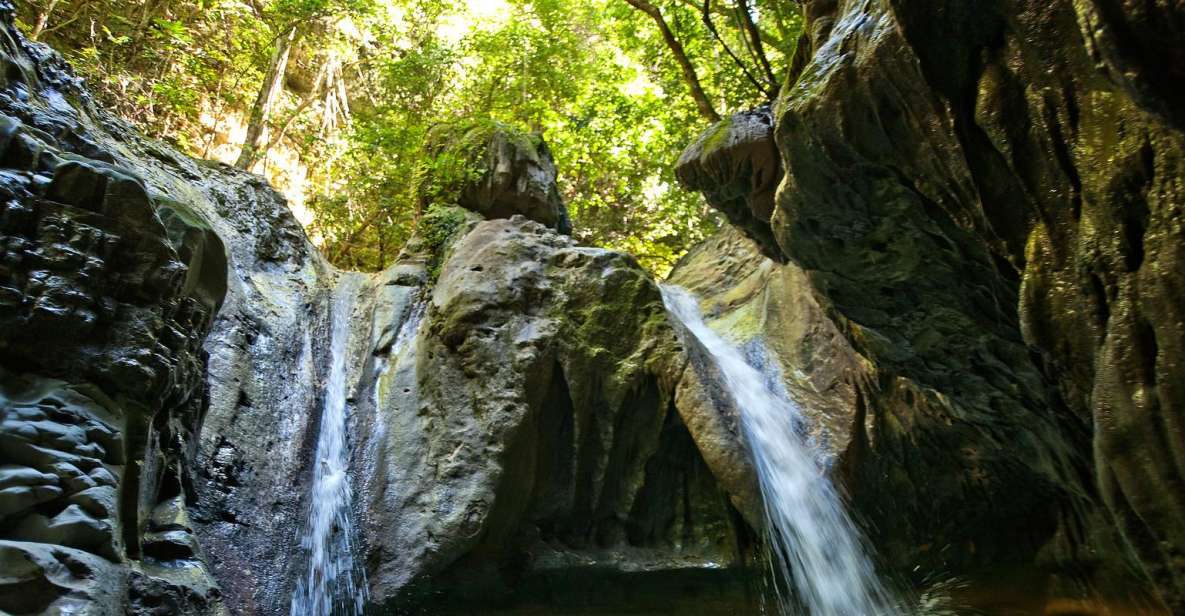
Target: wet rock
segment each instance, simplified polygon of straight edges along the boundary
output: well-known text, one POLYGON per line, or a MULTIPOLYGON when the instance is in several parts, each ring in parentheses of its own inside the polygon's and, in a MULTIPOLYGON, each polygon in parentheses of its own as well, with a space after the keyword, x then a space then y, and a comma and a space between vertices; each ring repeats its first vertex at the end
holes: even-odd
POLYGON ((13 614, 64 613, 97 616, 122 613, 125 599, 126 569, 87 552, 48 544, 0 540, 0 610, 13 614))
POLYGON ((868 363, 856 353, 810 283, 806 273, 793 263, 781 264, 766 258, 757 246, 738 229, 728 227, 691 249, 669 274, 667 283, 686 288, 701 299, 701 310, 713 328, 749 354, 752 361, 769 366, 769 372, 780 372, 788 393, 810 418, 810 436, 822 449, 823 457, 833 461, 850 448, 858 428, 855 424, 858 406, 859 387, 871 377, 868 363))
POLYGON ((214 614, 225 616, 229 614, 221 605, 220 591, 209 583, 210 575, 200 565, 194 567, 189 576, 183 576, 167 569, 151 568, 133 571, 129 577, 125 613, 134 616, 169 616, 175 614, 214 614))
POLYGON ((72 504, 51 518, 37 513, 26 516, 13 531, 15 535, 32 541, 78 548, 114 560, 118 559, 119 550, 115 543, 115 530, 111 524, 91 516, 76 504, 72 504))
POLYGON ((57 499, 62 493, 62 489, 56 486, 48 485, 23 485, 0 489, 0 516, 7 516, 25 511, 38 504, 57 499))
POLYGON ((1182 398, 1172 384, 1185 337, 1179 317, 1185 298, 1171 279, 1180 268, 1182 244, 1174 222, 1180 215, 1183 140, 1179 109, 1180 7, 1123 3, 995 3, 959 8, 908 0, 819 2, 804 3, 808 23, 793 81, 774 107, 774 136, 786 171, 769 224, 780 253, 801 265, 833 321, 858 355, 875 367, 860 400, 868 428, 854 440, 851 483, 855 503, 886 538, 884 550, 900 563, 947 571, 1005 562, 1031 563, 1061 571, 1092 571, 1082 584, 1140 594, 1141 576, 1125 577, 1133 550, 1173 611, 1183 611, 1182 526, 1179 429, 1182 398))
MULTIPOLYGON (((579 564, 621 572, 637 566, 662 572, 726 566, 733 571, 745 571, 745 548, 752 536, 726 495, 735 489, 712 473, 675 403, 674 392, 684 362, 654 282, 629 256, 575 245, 569 239, 533 221, 514 217, 471 224, 454 242, 433 290, 422 325, 376 385, 375 416, 362 421, 360 433, 373 435, 357 446, 380 452, 371 465, 402 469, 400 473, 360 475, 367 504, 369 561, 381 564, 369 574, 375 601, 442 607, 436 593, 449 595, 448 605, 517 605, 519 584, 546 571, 568 571, 579 564)), ((743 469, 736 474, 752 481, 743 469)))
MULTIPOLYGON (((0 10, 0 57, 9 68, 0 97, 0 412, 0 555, 5 579, 0 585, 0 609, 15 613, 113 614, 139 610, 148 595, 131 586, 152 536, 143 517, 160 502, 174 499, 190 481, 190 462, 202 413, 206 357, 201 345, 227 290, 225 248, 207 221, 213 199, 180 178, 182 172, 144 154, 150 145, 93 104, 56 53, 24 40, 11 23, 11 11, 0 10)), ((166 566, 152 576, 165 586, 192 589, 204 600, 170 604, 168 614, 215 614, 221 610, 218 593, 194 543, 183 559, 170 552, 158 559, 166 566)))
POLYGON ((69 497, 69 502, 80 506, 85 512, 99 519, 110 518, 115 515, 117 504, 117 495, 112 485, 103 485, 90 488, 77 492, 69 497))

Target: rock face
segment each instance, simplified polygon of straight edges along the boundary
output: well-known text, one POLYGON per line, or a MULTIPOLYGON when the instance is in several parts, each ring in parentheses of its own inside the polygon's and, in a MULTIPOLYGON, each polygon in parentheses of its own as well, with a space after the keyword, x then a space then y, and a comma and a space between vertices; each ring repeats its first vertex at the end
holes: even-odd
POLYGON ((753 537, 700 456, 672 397, 682 362, 655 283, 629 256, 580 246, 537 223, 516 216, 508 220, 466 221, 430 294, 419 329, 372 385, 375 408, 359 428, 361 450, 377 452, 369 464, 391 471, 359 473, 365 479, 368 561, 382 564, 369 574, 376 601, 395 599, 394 605, 425 604, 442 609, 434 594, 447 590, 449 607, 472 601, 474 610, 515 603, 532 578, 574 579, 579 570, 592 577, 627 573, 694 571, 741 564, 753 537))
POLYGON ((725 214, 730 223, 743 230, 746 235, 755 241, 765 256, 778 261, 786 260, 774 239, 769 223, 775 207, 775 192, 782 175, 780 157, 772 138, 773 119, 770 107, 764 106, 748 111, 742 111, 720 121, 705 132, 683 152, 676 164, 676 175, 686 188, 702 192, 712 205, 725 214))
POLYGON ((545 610, 698 609, 725 614, 752 604, 749 577, 757 550, 755 485, 735 432, 713 406, 678 406, 675 395, 708 398, 705 386, 686 378, 688 361, 667 321, 655 281, 627 255, 573 245, 545 146, 509 133, 482 138, 474 160, 493 161, 478 183, 458 185, 470 211, 437 203, 427 209, 415 238, 391 269, 373 276, 333 270, 312 247, 281 199, 257 177, 224 167, 198 164, 160 144, 150 142, 95 107, 58 57, 43 46, 26 43, 6 20, 3 31, 4 84, 0 101, 0 220, 4 250, 0 266, 0 556, 0 608, 8 613, 161 614, 287 614, 297 578, 307 573, 308 556, 302 549, 328 374, 332 371, 333 320, 349 322, 344 354, 355 544, 375 611, 443 613, 523 605, 545 610))
MULTIPOLYGON (((758 366, 773 365, 781 372, 788 394, 810 417, 809 436, 824 448, 823 457, 833 463, 841 460, 863 427, 859 425, 860 392, 873 373, 872 366, 853 349, 816 298, 805 273, 794 264, 780 264, 765 257, 759 246, 739 229, 729 226, 690 250, 675 267, 665 283, 684 287, 701 299, 701 311, 713 329, 744 350, 758 366)), ((688 398, 678 398, 680 408, 702 405, 711 408, 730 405, 718 395, 698 402, 691 399, 698 392, 683 388, 688 398)), ((712 382, 711 367, 695 364, 696 371, 712 382)), ((727 466, 743 469, 747 462, 733 463, 727 466)), ((713 417, 709 414, 692 413, 688 415, 713 417)))
MULTIPOLYGON (((1133 551, 1173 612, 1185 612, 1185 514, 1182 510, 1181 408, 1182 292, 1175 280, 1182 266, 1183 140, 1179 100, 1182 9, 1178 4, 1079 2, 1017 3, 993 2, 960 8, 909 0, 806 2, 805 63, 774 108, 776 142, 785 172, 769 224, 779 252, 801 266, 855 351, 876 368, 864 400, 870 429, 858 439, 850 478, 855 502, 886 537, 890 560, 959 569, 998 563, 1033 561, 1048 569, 1077 567, 1088 583, 1102 585, 1133 551)), ((722 186, 742 185, 731 171, 714 180, 722 186)), ((745 155, 715 168, 745 169, 745 155)), ((727 212, 734 207, 713 196, 709 199, 727 212)))
MULTIPOLYGON (((457 208, 434 206, 398 262, 381 275, 333 274, 311 253, 285 248, 286 262, 258 261, 248 236, 232 240, 230 293, 209 341, 211 401, 199 456, 199 532, 232 610, 283 614, 303 566, 299 544, 308 497, 292 487, 291 477, 311 474, 315 429, 323 403, 316 385, 330 369, 325 337, 334 285, 342 276, 363 277, 351 309, 347 359, 349 435, 359 562, 364 562, 372 601, 391 610, 463 611, 532 604, 563 610, 589 580, 631 590, 629 594, 591 594, 577 601, 609 610, 640 601, 664 610, 675 585, 694 580, 702 595, 719 601, 721 614, 747 603, 745 579, 755 543, 753 479, 745 461, 730 469, 728 481, 716 480, 711 453, 700 454, 696 440, 740 451, 735 435, 716 425, 690 432, 715 408, 677 409, 673 392, 701 386, 682 384, 686 361, 668 324, 655 283, 629 256, 574 245, 567 237, 521 216, 489 220, 457 208), (550 598, 538 594, 539 585, 567 589, 550 598)), ((697 594, 680 598, 693 606, 697 594)))
POLYGON ((93 107, 58 59, 43 47, 28 46, 11 25, 8 7, 0 7, 0 61, 4 66, 0 97, 0 371, 0 610, 11 613, 145 614, 222 613, 219 591, 203 562, 186 509, 192 495, 192 457, 202 413, 205 356, 201 345, 225 294, 226 258, 221 240, 193 209, 189 191, 176 189, 176 176, 144 177, 153 145, 138 141, 117 142, 94 126, 93 107))

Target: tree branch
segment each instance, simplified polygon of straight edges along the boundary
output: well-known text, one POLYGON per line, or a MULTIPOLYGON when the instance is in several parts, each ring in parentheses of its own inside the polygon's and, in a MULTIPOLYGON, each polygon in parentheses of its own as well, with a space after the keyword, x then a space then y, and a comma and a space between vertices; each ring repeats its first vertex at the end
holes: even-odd
POLYGON ((750 83, 764 96, 770 97, 770 92, 757 80, 744 63, 732 50, 724 40, 715 26, 711 18, 711 0, 704 0, 701 15, 703 22, 717 42, 721 45, 726 53, 740 69, 750 83))
MULTIPOLYGON (((784 37, 767 28, 762 28, 760 24, 756 24, 762 40, 769 45, 777 49, 783 48, 784 44, 784 37)), ((720 8, 718 4, 712 4, 711 13, 718 18, 731 18, 733 14, 720 8)), ((681 4, 689 8, 698 12, 702 11, 702 4, 697 0, 676 0, 681 4)))
POLYGON ((753 20, 747 0, 737 0, 737 9, 740 14, 743 26, 750 39, 754 53, 759 61, 766 75, 772 91, 772 97, 776 96, 779 84, 765 53, 762 42, 761 34, 753 20))
POLYGON ((716 112, 700 83, 697 75, 682 45, 671 30, 658 8, 646 0, 625 0, 630 5, 648 15, 657 25, 667 46, 675 57, 679 65, 686 83, 701 115, 713 123, 721 119, 720 115, 716 112))

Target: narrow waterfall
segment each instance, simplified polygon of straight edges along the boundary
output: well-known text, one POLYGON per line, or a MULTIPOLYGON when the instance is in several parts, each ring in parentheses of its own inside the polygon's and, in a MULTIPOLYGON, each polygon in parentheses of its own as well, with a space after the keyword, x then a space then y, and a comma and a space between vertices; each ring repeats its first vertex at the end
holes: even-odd
POLYGON ((344 273, 336 289, 331 311, 330 368, 324 387, 320 428, 314 459, 314 471, 309 518, 301 543, 308 556, 308 573, 299 579, 290 608, 290 616, 358 615, 362 613, 367 591, 364 571, 354 563, 352 546, 351 489, 348 471, 349 452, 346 437, 348 356, 351 318, 363 277, 358 274, 344 273))
POLYGON ((766 376, 749 364, 740 350, 709 329, 699 311, 697 299, 683 288, 664 286, 661 291, 667 310, 709 353, 740 413, 742 429, 757 472, 764 503, 764 511, 781 614, 785 615, 838 616, 872 616, 898 613, 886 589, 880 583, 864 550, 861 534, 845 510, 841 498, 829 480, 820 459, 810 450, 795 426, 802 414, 794 403, 770 390, 766 376))

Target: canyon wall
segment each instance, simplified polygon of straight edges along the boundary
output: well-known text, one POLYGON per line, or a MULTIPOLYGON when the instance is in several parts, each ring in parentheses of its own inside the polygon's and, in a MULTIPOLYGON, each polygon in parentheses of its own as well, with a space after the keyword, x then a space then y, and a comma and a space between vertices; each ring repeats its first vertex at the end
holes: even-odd
POLYGON ((1022 561, 1071 572, 1086 585, 1106 585, 1133 553, 1173 612, 1183 611, 1181 406, 1182 294, 1181 178, 1185 170, 1179 88, 1185 13, 1177 3, 1093 2, 993 2, 959 6, 899 0, 822 0, 803 3, 808 23, 795 68, 773 109, 741 114, 707 132, 680 160, 680 177, 741 226, 765 254, 803 269, 818 297, 856 352, 875 368, 863 399, 867 428, 858 437, 847 468, 854 504, 885 537, 889 559, 957 570, 1022 561), (770 148, 777 149, 781 182, 770 206, 770 148))

